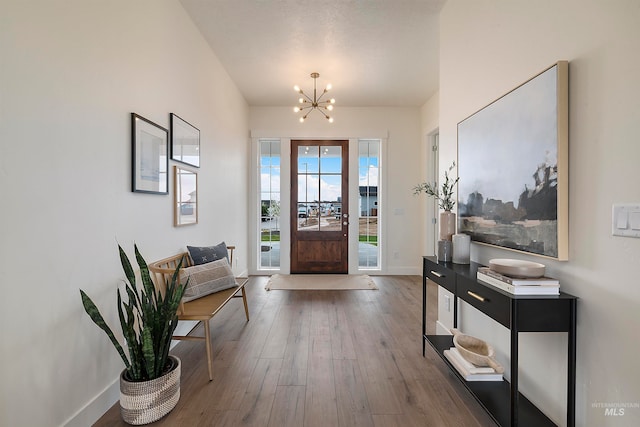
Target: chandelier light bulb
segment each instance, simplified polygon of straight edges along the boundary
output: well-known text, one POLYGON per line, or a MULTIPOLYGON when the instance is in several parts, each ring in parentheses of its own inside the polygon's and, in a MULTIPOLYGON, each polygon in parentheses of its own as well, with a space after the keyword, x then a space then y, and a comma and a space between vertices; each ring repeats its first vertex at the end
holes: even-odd
POLYGON ((330 101, 331 104, 334 104, 335 103, 335 99, 333 98, 331 98, 330 101))
POLYGON ((299 93, 301 90, 299 86, 297 85, 296 85, 293 87, 294 91, 295 91, 299 93))
POLYGON ((325 90, 328 91, 332 89, 332 84, 331 83, 327 84, 327 85, 325 90))
POLYGON ((305 119, 303 118, 305 117, 300 117, 299 121, 301 122, 299 123, 303 123, 305 119))
POLYGON ((329 104, 331 105, 329 105, 325 108, 330 111, 334 110, 333 109, 333 105, 329 104))
POLYGON ((296 106, 296 107, 293 108, 294 113, 298 113, 300 110, 300 108, 296 106))
POLYGON ((335 122, 334 121, 333 117, 328 117, 328 121, 331 123, 335 122))
POLYGON ((305 102, 304 98, 300 97, 302 98, 299 98, 298 102, 301 104, 305 102))

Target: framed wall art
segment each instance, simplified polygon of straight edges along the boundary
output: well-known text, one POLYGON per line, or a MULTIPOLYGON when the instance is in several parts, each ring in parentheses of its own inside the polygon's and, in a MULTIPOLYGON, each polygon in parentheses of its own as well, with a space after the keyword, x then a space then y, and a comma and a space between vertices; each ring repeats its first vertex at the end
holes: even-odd
POLYGON ((132 191, 137 192, 159 194, 168 194, 168 131, 157 124, 134 113, 131 113, 132 125, 132 191))
POLYGON ((568 62, 560 61, 462 121, 457 125, 458 149, 458 171, 459 175, 458 194, 459 232, 470 235, 473 241, 561 260, 568 260, 568 62))
POLYGON ((197 224, 198 220, 197 185, 197 173, 193 171, 174 165, 174 181, 175 185, 174 192, 174 226, 181 226, 193 224, 197 224))
POLYGON ((175 114, 171 113, 170 116, 171 142, 171 159, 183 163, 196 167, 200 167, 200 131, 196 128, 175 114))

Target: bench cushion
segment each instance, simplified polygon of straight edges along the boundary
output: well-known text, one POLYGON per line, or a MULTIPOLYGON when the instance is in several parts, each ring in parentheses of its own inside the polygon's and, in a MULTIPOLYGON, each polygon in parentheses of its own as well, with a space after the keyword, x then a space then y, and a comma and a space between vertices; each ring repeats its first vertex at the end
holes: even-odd
POLYGON ((187 246, 188 251, 192 261, 193 265, 199 265, 207 263, 225 258, 228 260, 228 252, 227 247, 224 241, 217 245, 211 246, 199 247, 191 246, 187 246))
POLYGON ((237 286, 233 273, 226 258, 204 264, 180 269, 180 283, 185 284, 189 277, 189 281, 185 290, 182 301, 186 302, 217 292, 237 286))

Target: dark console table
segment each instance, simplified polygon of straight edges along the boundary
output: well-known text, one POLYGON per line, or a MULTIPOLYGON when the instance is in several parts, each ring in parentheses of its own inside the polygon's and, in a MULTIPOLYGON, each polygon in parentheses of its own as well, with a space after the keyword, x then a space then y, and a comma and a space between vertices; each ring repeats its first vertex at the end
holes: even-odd
POLYGON ((562 292, 557 296, 516 296, 480 282, 476 279, 478 264, 462 265, 438 262, 436 257, 423 257, 423 321, 422 325, 423 347, 423 357, 426 350, 426 343, 430 344, 456 374, 478 401, 500 426, 554 426, 555 424, 518 391, 518 332, 568 332, 567 426, 575 427, 576 328, 576 297, 562 292), (426 335, 427 279, 431 280, 454 294, 454 328, 458 325, 457 298, 461 299, 509 329, 510 333, 510 356, 511 384, 505 380, 499 382, 465 382, 442 353, 453 345, 452 337, 445 335, 426 335))

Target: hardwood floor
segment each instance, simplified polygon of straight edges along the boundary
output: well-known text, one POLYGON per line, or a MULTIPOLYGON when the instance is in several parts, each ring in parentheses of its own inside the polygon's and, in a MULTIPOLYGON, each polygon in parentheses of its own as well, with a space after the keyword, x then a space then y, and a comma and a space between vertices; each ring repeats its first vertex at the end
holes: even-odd
MULTIPOLYGON (((153 426, 303 426, 307 427, 354 426, 397 427, 416 426, 495 426, 493 422, 428 345, 426 357, 422 358, 421 329, 422 282, 420 276, 376 276, 375 281, 380 290, 336 291, 264 291, 267 277, 251 277, 247 287, 251 322, 246 322, 240 301, 230 303, 211 321, 214 356, 214 380, 209 382, 204 345, 200 342, 182 341, 171 352, 182 359, 181 398, 174 410, 153 426)), ((94 426, 124 426, 117 402, 94 426)))

